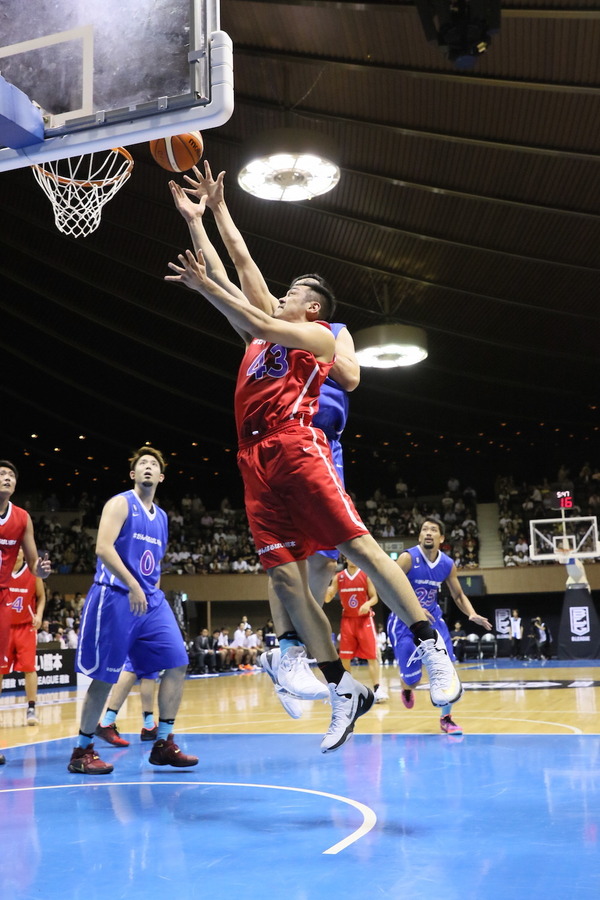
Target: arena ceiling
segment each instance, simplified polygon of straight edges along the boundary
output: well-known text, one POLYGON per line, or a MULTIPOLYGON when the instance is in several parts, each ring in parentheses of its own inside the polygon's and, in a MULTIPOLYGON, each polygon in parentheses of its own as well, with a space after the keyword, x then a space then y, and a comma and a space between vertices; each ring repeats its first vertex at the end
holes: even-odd
MULTIPOLYGON (((426 38, 412 3, 221 0, 221 24, 234 40, 235 110, 230 122, 204 134, 206 154, 215 171, 225 169, 227 202, 274 294, 281 295, 294 275, 317 270, 335 287, 339 317, 352 331, 388 320, 424 327, 429 337, 429 359, 412 369, 364 372, 354 396, 346 439, 352 489, 404 475, 423 492, 438 490, 452 471, 475 482, 496 471, 554 476, 559 462, 598 464, 598 391, 600 132, 600 16, 594 0, 513 0, 503 5, 501 29, 471 71, 460 71, 426 38), (280 203, 257 200, 235 186, 245 141, 264 130, 289 123, 328 135, 338 146, 342 173, 338 188, 309 202, 280 203)), ((142 144, 130 147, 136 165, 130 181, 105 208, 100 229, 87 239, 72 240, 56 232, 49 205, 27 168, 0 174, 3 451, 24 469, 23 481, 83 484, 92 477, 114 481, 130 449, 149 440, 168 451, 185 488, 235 494, 232 392, 241 346, 225 321, 202 299, 163 281, 168 261, 189 244, 185 225, 172 207, 166 176, 142 144)))

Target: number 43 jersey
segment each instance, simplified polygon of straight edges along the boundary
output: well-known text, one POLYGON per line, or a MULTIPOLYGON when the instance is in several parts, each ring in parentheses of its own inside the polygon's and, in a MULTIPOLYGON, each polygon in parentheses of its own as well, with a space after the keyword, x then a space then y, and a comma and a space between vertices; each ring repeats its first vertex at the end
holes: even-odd
MULTIPOLYGON (((235 413, 239 442, 255 441, 295 419, 309 426, 318 407, 318 400, 321 386, 333 364, 318 361, 310 351, 288 348, 255 338, 248 346, 239 370, 235 395, 235 413)), ((329 328, 328 323, 320 322, 324 327, 329 328)))
POLYGON ((438 604, 438 597, 441 584, 447 579, 453 567, 453 560, 440 550, 434 562, 430 562, 423 553, 422 548, 418 545, 409 549, 408 552, 412 558, 412 564, 407 577, 414 589, 421 606, 431 612, 435 618, 441 618, 441 610, 438 604))

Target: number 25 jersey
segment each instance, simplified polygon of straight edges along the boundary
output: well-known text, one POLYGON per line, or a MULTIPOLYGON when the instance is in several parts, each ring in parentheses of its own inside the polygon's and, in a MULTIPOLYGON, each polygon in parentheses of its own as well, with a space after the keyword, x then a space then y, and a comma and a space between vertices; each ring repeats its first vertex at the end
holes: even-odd
POLYGON ((417 597, 422 607, 428 610, 438 619, 441 615, 441 610, 438 603, 439 590, 442 583, 448 578, 453 567, 453 562, 450 557, 440 551, 434 561, 430 562, 418 545, 409 549, 408 552, 412 558, 412 566, 406 576, 414 589, 417 597))

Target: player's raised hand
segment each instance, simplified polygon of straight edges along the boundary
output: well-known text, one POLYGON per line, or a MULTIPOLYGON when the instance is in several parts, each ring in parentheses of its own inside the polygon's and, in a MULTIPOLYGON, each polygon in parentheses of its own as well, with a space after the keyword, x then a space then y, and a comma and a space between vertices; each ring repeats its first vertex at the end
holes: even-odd
POLYGON ((198 202, 194 201, 176 181, 170 180, 169 186, 176 209, 188 223, 198 217, 202 217, 205 211, 207 197, 204 195, 200 196, 198 202))
POLYGON ((202 292, 202 289, 209 281, 204 261, 204 257, 201 250, 198 251, 197 258, 191 250, 186 250, 184 254, 179 254, 178 258, 180 265, 170 262, 167 266, 176 274, 165 276, 165 280, 182 284, 195 291, 202 292))
POLYGON ((184 175, 184 179, 191 186, 188 188, 183 188, 185 192, 199 198, 205 197, 206 204, 209 208, 213 208, 224 199, 224 181, 225 171, 220 172, 216 179, 213 178, 211 169, 208 160, 204 160, 204 176, 200 171, 196 165, 192 169, 195 175, 195 179, 188 175, 184 175))

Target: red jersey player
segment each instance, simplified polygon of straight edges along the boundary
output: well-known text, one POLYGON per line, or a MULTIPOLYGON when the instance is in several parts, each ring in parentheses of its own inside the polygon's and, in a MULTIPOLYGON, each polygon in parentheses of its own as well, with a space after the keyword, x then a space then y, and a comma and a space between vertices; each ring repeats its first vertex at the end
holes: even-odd
POLYGON ((367 659, 370 676, 373 682, 375 702, 385 702, 389 697, 380 684, 380 667, 378 659, 376 634, 373 622, 373 608, 378 601, 376 590, 370 578, 352 562, 348 561, 346 568, 335 575, 325 597, 325 602, 329 603, 337 594, 342 605, 339 654, 346 671, 350 671, 352 658, 367 659))
MULTIPOLYGON (((15 491, 18 473, 14 464, 7 460, 0 460, 0 664, 3 665, 7 656, 12 614, 9 604, 10 598, 10 583, 19 548, 23 547, 24 556, 29 568, 37 577, 45 578, 50 574, 51 564, 49 560, 40 558, 35 542, 33 524, 27 511, 15 506, 10 499, 15 491)), ((5 758, 0 753, 0 765, 5 763, 5 758)))
POLYGON ((28 705, 26 717, 27 724, 33 726, 38 724, 35 709, 37 694, 37 675, 35 664, 37 633, 41 623, 46 601, 46 596, 43 581, 32 573, 25 562, 22 548, 20 547, 8 590, 10 594, 11 623, 7 659, 0 669, 0 692, 2 684, 3 675, 12 671, 23 672, 25 676, 25 688, 28 705))
POLYGON ((168 264, 174 273, 166 279, 183 284, 204 295, 244 339, 247 347, 237 379, 235 405, 239 439, 238 464, 244 481, 246 510, 257 551, 275 592, 297 631, 314 655, 329 687, 332 710, 331 724, 321 744, 322 752, 331 752, 344 744, 353 732, 356 719, 368 711, 374 700, 372 691, 352 678, 345 670, 332 643, 330 624, 308 586, 307 558, 317 550, 337 547, 369 574, 384 602, 406 621, 414 634, 415 652, 429 670, 431 699, 439 707, 460 697, 462 687, 444 645, 426 619, 408 579, 370 535, 336 473, 329 446, 323 432, 310 426, 321 386, 333 363, 335 342, 329 326, 319 320, 327 313, 328 297, 321 284, 294 282, 272 315, 251 306, 243 295, 238 296, 209 278, 201 250, 196 257, 189 251, 179 256, 179 264, 168 264))

